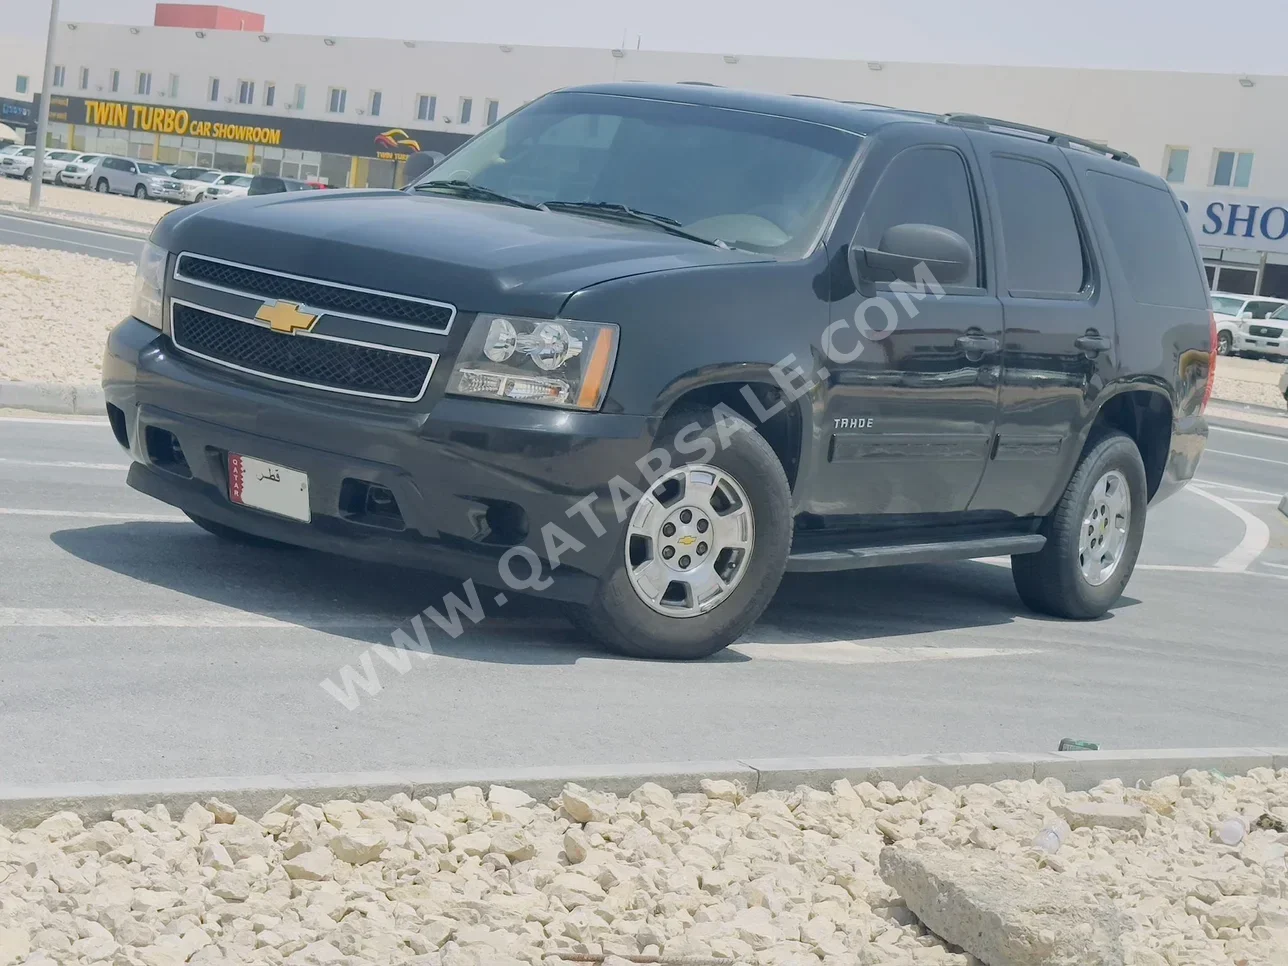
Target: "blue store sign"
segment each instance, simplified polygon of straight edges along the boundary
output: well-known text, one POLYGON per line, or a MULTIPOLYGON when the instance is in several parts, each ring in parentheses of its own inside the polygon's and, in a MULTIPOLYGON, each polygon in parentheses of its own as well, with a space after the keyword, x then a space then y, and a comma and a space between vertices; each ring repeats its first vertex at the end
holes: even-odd
POLYGON ((1210 192, 1203 194, 1186 193, 1179 196, 1191 227, 1200 245, 1210 247, 1288 253, 1288 200, 1251 197, 1240 194, 1210 192))

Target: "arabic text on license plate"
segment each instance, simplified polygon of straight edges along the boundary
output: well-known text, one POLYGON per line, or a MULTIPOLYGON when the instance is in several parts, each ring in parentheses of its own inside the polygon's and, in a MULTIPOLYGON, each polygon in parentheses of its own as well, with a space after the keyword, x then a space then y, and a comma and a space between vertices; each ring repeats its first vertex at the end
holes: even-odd
POLYGON ((307 475, 299 471, 239 454, 229 453, 229 494, 233 502, 304 522, 311 521, 307 475))

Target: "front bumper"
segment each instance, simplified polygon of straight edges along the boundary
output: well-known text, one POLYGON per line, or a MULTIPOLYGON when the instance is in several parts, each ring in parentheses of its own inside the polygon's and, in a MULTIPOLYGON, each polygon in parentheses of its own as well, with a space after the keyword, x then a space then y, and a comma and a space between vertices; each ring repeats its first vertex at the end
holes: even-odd
POLYGON ((82 187, 88 182, 90 176, 90 172, 67 172, 65 169, 61 174, 61 180, 63 184, 71 186, 82 187))
POLYGON ((1275 357, 1288 358, 1288 328, 1284 328, 1281 337, 1273 338, 1265 336, 1255 336, 1239 329, 1233 329, 1234 341, 1234 350, 1238 352, 1253 352, 1275 357))
MULTIPOLYGON (((126 481, 132 487, 186 511, 262 537, 362 559, 422 567, 496 587, 526 590, 532 560, 540 563, 540 578, 554 578, 545 593, 558 600, 587 601, 620 547, 621 528, 607 484, 615 475, 641 486, 635 462, 650 450, 657 426, 649 417, 565 411, 453 398, 412 406, 345 401, 317 391, 271 386, 183 355, 160 332, 130 317, 111 331, 102 370, 108 412, 133 461, 126 481), (307 473, 312 522, 305 524, 232 503, 228 495, 226 460, 229 452, 263 459, 307 473), (385 487, 396 499, 401 526, 393 528, 353 512, 354 485, 385 487), (187 462, 176 467, 148 443, 173 433, 187 462), (543 527, 563 546, 558 568, 551 568, 543 527), (569 508, 589 496, 590 521, 569 508), (502 558, 516 545, 527 549, 508 554, 508 580, 501 570, 502 558)), ((441 392, 448 366, 431 382, 431 398, 441 392)))

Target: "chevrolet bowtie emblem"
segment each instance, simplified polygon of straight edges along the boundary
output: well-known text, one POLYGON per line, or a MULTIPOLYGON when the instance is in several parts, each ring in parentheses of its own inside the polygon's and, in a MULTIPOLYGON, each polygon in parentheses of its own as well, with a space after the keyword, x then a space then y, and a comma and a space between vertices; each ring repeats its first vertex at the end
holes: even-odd
POLYGON ((690 546, 695 542, 696 538, 691 535, 686 535, 680 538, 679 538, 677 542, 685 546, 690 546))
POLYGON ((255 318, 260 321, 268 323, 273 331, 290 334, 299 330, 310 331, 319 316, 301 311, 299 304, 286 301, 266 301, 257 312, 255 318))

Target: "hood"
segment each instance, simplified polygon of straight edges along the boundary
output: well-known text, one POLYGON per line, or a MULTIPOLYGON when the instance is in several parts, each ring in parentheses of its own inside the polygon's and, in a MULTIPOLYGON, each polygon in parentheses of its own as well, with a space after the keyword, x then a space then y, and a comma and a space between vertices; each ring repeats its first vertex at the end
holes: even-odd
POLYGON ((602 281, 655 271, 763 260, 765 256, 716 248, 650 228, 569 214, 525 209, 506 205, 388 190, 365 191, 278 193, 172 213, 158 224, 152 241, 172 251, 190 251, 275 270, 452 303, 462 312, 487 311, 541 317, 553 317, 572 293, 602 281))

